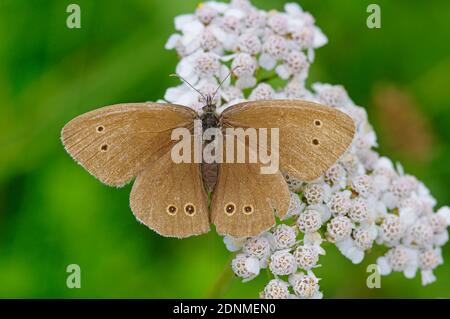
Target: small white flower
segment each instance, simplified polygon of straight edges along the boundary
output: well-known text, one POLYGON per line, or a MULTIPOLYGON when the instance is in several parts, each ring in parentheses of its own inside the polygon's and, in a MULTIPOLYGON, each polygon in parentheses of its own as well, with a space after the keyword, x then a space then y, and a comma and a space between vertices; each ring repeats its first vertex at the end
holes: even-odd
POLYGON ((317 246, 307 245, 303 245, 301 246, 297 246, 293 254, 294 257, 298 267, 305 270, 309 270, 316 266, 318 262, 319 258, 319 250, 315 247, 317 246))
POLYGON ((297 273, 289 277, 289 281, 293 288, 294 292, 299 298, 306 299, 322 299, 322 294, 319 290, 319 286, 318 282, 319 280, 311 273, 307 275, 303 273, 297 273))
POLYGON ((333 185, 335 185, 340 188, 344 187, 346 183, 346 172, 343 166, 338 163, 336 163, 326 172, 324 176, 326 181, 333 185))
POLYGON ((289 248, 295 244, 297 235, 293 227, 283 224, 275 226, 271 233, 268 234, 268 238, 273 248, 277 250, 289 248))
POLYGON ((346 107, 347 105, 352 103, 347 93, 343 87, 338 85, 334 86, 333 85, 318 83, 311 85, 316 93, 317 93, 317 97, 321 103, 329 106, 336 107, 346 107))
POLYGON ((416 178, 412 176, 400 176, 392 182, 390 191, 399 199, 405 198, 409 197, 414 190, 418 188, 418 183, 416 178))
POLYGON ((350 198, 351 196, 351 192, 347 190, 343 191, 334 193, 331 197, 328 203, 328 206, 332 214, 336 215, 337 216, 343 216, 349 213, 350 210, 352 206, 352 203, 350 198))
POLYGON ((257 62, 250 54, 246 53, 239 53, 233 61, 232 64, 233 73, 237 76, 236 86, 241 89, 252 87, 256 84, 256 78, 253 76, 257 66, 257 62))
POLYGON ((284 218, 285 219, 287 219, 294 216, 298 216, 304 209, 305 205, 300 199, 297 193, 291 192, 290 193, 290 202, 288 210, 284 218))
POLYGON ((360 174, 364 173, 364 169, 362 164, 360 162, 358 157, 353 153, 347 152, 341 157, 340 162, 341 164, 345 169, 350 179, 360 174))
POLYGON ((364 199, 366 198, 357 197, 352 201, 352 205, 349 212, 349 216, 353 222, 357 222, 359 223, 369 221, 373 220, 372 219, 372 215, 369 206, 368 200, 364 199))
POLYGON ((398 242, 404 234, 405 228, 400 219, 397 215, 388 214, 384 219, 380 226, 380 237, 387 245, 392 245, 398 242))
POLYGON ((259 100, 270 100, 274 98, 275 94, 275 90, 269 85, 265 83, 261 83, 257 85, 257 86, 251 93, 248 99, 254 101, 259 100))
POLYGON ((419 219, 409 228, 405 237, 404 242, 409 245, 416 245, 421 248, 429 248, 433 245, 434 232, 432 227, 426 217, 424 217, 419 219))
POLYGON ((300 214, 297 220, 297 227, 298 225, 300 231, 304 233, 313 233, 317 231, 321 228, 322 224, 322 213, 316 209, 311 208, 307 208, 304 212, 300 214))
POLYGON ((346 239, 350 236, 354 227, 350 219, 344 216, 337 216, 333 218, 332 218, 328 224, 327 225, 327 230, 328 234, 333 241, 336 242, 346 239))
POLYGON ((436 267, 443 263, 442 253, 440 248, 436 248, 438 249, 428 250, 424 251, 419 254, 419 267, 421 270, 422 285, 427 285, 433 283, 436 279, 435 275, 434 277, 433 271, 436 267))
POLYGON ((308 204, 313 205, 321 204, 325 201, 330 197, 331 190, 329 186, 325 183, 310 183, 305 186, 303 190, 303 194, 308 204))
POLYGON ((264 44, 263 49, 264 53, 260 55, 259 63, 264 69, 271 70, 276 66, 278 60, 280 60, 284 58, 288 50, 288 45, 286 39, 281 36, 277 35, 271 35, 264 44))
POLYGON ((276 252, 271 255, 270 260, 269 267, 271 272, 275 275, 289 275, 295 272, 297 268, 296 261, 294 257, 289 251, 285 250, 281 250, 276 252))
POLYGON ((261 42, 258 36, 253 33, 249 32, 250 33, 245 33, 240 36, 238 42, 238 47, 241 52, 247 53, 251 55, 255 55, 261 52, 262 46, 261 42))
POLYGON ((293 79, 286 85, 284 89, 284 93, 287 99, 297 99, 310 100, 312 94, 306 89, 303 81, 299 81, 298 79, 293 79))
POLYGON ((289 284, 279 279, 273 279, 269 281, 269 282, 265 287, 263 292, 261 294, 263 299, 288 299, 290 294, 289 291, 289 284))
POLYGON ((214 32, 210 29, 206 29, 203 33, 200 38, 200 47, 205 51, 212 51, 217 54, 221 54, 222 52, 222 48, 217 38, 214 34, 214 32))
POLYGON ((355 192, 356 192, 361 196, 366 198, 370 196, 372 194, 373 190, 372 178, 370 176, 366 175, 360 175, 352 180, 352 186, 355 192))
POLYGON ((267 21, 268 26, 276 33, 283 36, 287 34, 289 25, 287 16, 284 14, 276 12, 272 12, 269 16, 268 20, 267 21))
POLYGON ((195 14, 198 19, 204 24, 206 25, 211 23, 213 19, 217 16, 218 12, 211 6, 207 4, 203 4, 198 6, 196 11, 195 14))
POLYGON ((447 213, 450 213, 450 211, 448 207, 444 207, 440 209, 439 209, 437 213, 431 214, 426 216, 427 219, 435 234, 447 233, 446 229, 449 225, 450 219, 447 213))
POLYGON ((441 249, 437 248, 439 249, 434 249, 422 251, 419 255, 419 265, 420 269, 425 270, 432 270, 434 269, 441 264, 442 264, 443 260, 442 256, 441 249))
POLYGON ((385 256, 377 259, 377 263, 380 268, 380 275, 388 275, 392 271, 403 272, 406 278, 412 278, 415 276, 417 269, 417 251, 411 249, 404 246, 395 246, 388 251, 385 256))
POLYGON ((260 260, 264 260, 267 259, 270 254, 270 244, 267 238, 261 236, 259 237, 254 237, 247 239, 243 247, 243 252, 252 257, 254 257, 260 260))
POLYGON ((286 63, 279 65, 276 69, 276 73, 283 79, 287 79, 295 74, 297 81, 303 81, 306 79, 309 67, 309 63, 304 53, 296 50, 292 50, 285 56, 284 61, 286 63))
POLYGON ((253 279, 259 274, 260 268, 260 264, 258 259, 254 257, 250 257, 244 254, 238 254, 232 261, 231 265, 234 273, 239 277, 243 278, 244 281, 248 281, 253 279))
POLYGON ((253 31, 262 29, 266 24, 266 20, 265 16, 261 11, 257 10, 253 10, 247 14, 244 19, 244 21, 245 27, 249 29, 249 31, 253 31))
POLYGON ((378 233, 378 228, 374 225, 364 225, 366 226, 361 226, 355 229, 353 233, 354 241, 355 245, 359 248, 365 251, 371 248, 372 248, 373 243, 377 237, 378 233))
POLYGON ((221 67, 218 56, 213 53, 208 52, 206 53, 202 53, 197 56, 195 60, 195 65, 194 67, 197 74, 200 78, 207 78, 220 75, 220 71, 221 67))
POLYGON ((243 25, 241 20, 239 16, 240 16, 240 14, 238 10, 232 11, 231 10, 227 12, 222 21, 222 26, 224 30, 224 31, 230 34, 236 35, 240 34, 243 29, 243 25))

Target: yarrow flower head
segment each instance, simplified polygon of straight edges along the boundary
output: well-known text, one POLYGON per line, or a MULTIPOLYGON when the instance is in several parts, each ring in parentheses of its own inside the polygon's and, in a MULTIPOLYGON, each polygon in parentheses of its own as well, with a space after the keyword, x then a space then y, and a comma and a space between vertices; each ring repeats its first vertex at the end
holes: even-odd
MULTIPOLYGON (((377 263, 382 275, 401 271, 408 279, 420 272, 424 286, 436 280, 433 270, 443 263, 441 248, 448 240, 448 227, 450 223, 450 208, 444 207, 435 211, 436 202, 425 185, 413 176, 405 174, 402 167, 376 152, 377 138, 369 122, 365 109, 355 104, 342 86, 323 83, 313 83, 310 88, 305 85, 317 49, 327 43, 327 38, 315 24, 314 17, 295 3, 286 4, 283 11, 264 11, 256 8, 247 0, 233 0, 229 3, 210 1, 200 4, 194 13, 175 17, 175 33, 167 40, 166 49, 175 49, 180 59, 175 71, 203 93, 211 94, 232 70, 231 76, 222 84, 214 100, 220 112, 232 105, 248 100, 301 99, 323 104, 337 109, 352 117, 356 125, 356 134, 353 142, 346 153, 318 179, 312 182, 298 180, 287 172, 282 172, 291 193, 290 205, 283 219, 265 233, 253 238, 241 238, 223 237, 228 250, 236 254, 231 263, 232 271, 245 282, 261 275, 260 270, 266 268, 276 279, 270 279, 260 294, 261 298, 321 298, 319 280, 312 272, 319 266, 320 256, 326 252, 322 246, 326 242, 336 245, 344 257, 359 264, 375 243, 387 247, 387 252, 378 258, 377 263), (272 84, 271 79, 276 79, 276 86, 272 84)), ((186 105, 200 112, 205 103, 196 92, 184 85, 167 89, 164 97, 167 102, 186 105)))

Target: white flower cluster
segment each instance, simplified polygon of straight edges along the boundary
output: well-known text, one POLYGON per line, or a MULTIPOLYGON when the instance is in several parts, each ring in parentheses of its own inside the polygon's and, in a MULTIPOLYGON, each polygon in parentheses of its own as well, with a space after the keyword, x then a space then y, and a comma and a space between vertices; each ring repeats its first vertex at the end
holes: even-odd
MULTIPOLYGON (((285 174, 285 178, 291 191, 291 204, 286 218, 268 232, 253 238, 223 238, 228 250, 238 252, 231 266, 236 275, 247 281, 259 275, 260 269, 268 268, 273 277, 261 293, 261 298, 322 298, 317 279, 312 270, 318 265, 320 255, 326 251, 320 246, 327 242, 336 245, 343 255, 356 264, 362 261, 367 251, 375 244, 385 246, 388 252, 377 260, 381 275, 386 275, 393 271, 401 271, 410 279, 420 270, 423 285, 435 281, 433 271, 442 261, 441 248, 448 240, 447 228, 450 224, 450 208, 444 207, 435 212, 434 207, 436 202, 426 187, 414 177, 404 173, 402 167, 379 155, 373 148, 377 146, 376 137, 363 108, 355 105, 343 87, 317 83, 310 89, 304 87, 309 68, 314 58, 314 49, 326 44, 327 39, 315 24, 314 18, 297 4, 286 4, 284 12, 258 10, 247 0, 232 0, 230 4, 210 1, 199 5, 195 13, 179 16, 175 20, 175 27, 179 32, 171 36, 166 45, 166 49, 175 49, 181 58, 175 71, 205 94, 213 93, 219 83, 233 69, 233 74, 220 89, 215 101, 220 111, 229 106, 247 100, 278 99, 300 99, 313 101, 339 109, 352 117, 357 125, 356 138, 345 155, 319 179, 311 183, 305 183, 285 174), (277 87, 272 87, 267 80, 277 78, 277 87)), ((186 105, 200 111, 204 103, 198 94, 185 85, 166 90, 165 101, 186 105)))
MULTIPOLYGON (((184 78, 204 94, 213 93, 219 82, 233 70, 233 78, 226 81, 214 101, 222 110, 226 107, 248 99, 253 100, 283 98, 304 98, 310 95, 304 87, 304 81, 307 77, 309 66, 314 56, 314 49, 325 44, 327 40, 321 31, 315 26, 313 17, 304 11, 296 4, 287 4, 283 13, 274 11, 268 12, 257 10, 246 0, 234 0, 229 4, 210 1, 199 5, 195 13, 175 17, 175 26, 179 33, 172 34, 166 45, 166 49, 175 49, 181 58, 176 69, 177 74, 184 78), (289 82, 283 90, 277 91, 262 80, 263 73, 269 76, 275 76, 289 82)), ((196 92, 183 84, 166 90, 165 101, 190 106, 199 111, 204 104, 196 92)))

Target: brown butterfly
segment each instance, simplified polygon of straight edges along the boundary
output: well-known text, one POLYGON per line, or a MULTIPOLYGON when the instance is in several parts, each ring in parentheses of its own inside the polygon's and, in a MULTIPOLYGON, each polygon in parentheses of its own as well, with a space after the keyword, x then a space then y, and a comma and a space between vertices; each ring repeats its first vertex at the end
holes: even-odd
POLYGON ((130 197, 130 206, 137 219, 161 235, 182 238, 209 232, 211 222, 215 224, 218 233, 235 237, 255 236, 275 225, 274 212, 281 218, 286 214, 290 200, 288 188, 281 171, 303 181, 311 181, 321 176, 346 150, 353 139, 355 128, 353 120, 345 114, 333 108, 301 100, 270 100, 241 103, 228 108, 218 115, 212 97, 208 96, 201 115, 189 107, 171 104, 143 103, 120 104, 101 108, 76 117, 62 129, 62 141, 69 154, 91 174, 107 185, 121 187, 135 178, 130 197), (201 120, 203 128, 217 127, 223 130, 227 128, 279 128, 279 154, 280 170, 274 174, 260 174, 261 163, 225 163, 217 164, 195 163, 175 163, 171 158, 171 149, 175 142, 171 138, 172 129, 184 127, 192 132, 195 119, 201 120), (209 191, 213 195, 209 203, 209 191))

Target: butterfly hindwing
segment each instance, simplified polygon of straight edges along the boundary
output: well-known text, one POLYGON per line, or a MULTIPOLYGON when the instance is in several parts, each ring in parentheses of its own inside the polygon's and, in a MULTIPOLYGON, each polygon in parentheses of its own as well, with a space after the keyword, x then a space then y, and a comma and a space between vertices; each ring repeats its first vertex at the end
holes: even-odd
POLYGON ((199 163, 175 163, 172 159, 169 151, 136 177, 130 196, 130 206, 136 218, 162 236, 182 238, 209 232, 209 216, 207 202, 207 195, 203 186, 200 167, 199 163))
MULTIPOLYGON (((273 174, 261 174, 261 163, 250 163, 247 161, 244 163, 220 163, 218 178, 213 194, 211 206, 212 211, 211 218, 216 227, 216 231, 220 234, 236 237, 243 237, 256 236, 273 226, 275 223, 274 213, 277 212, 280 217, 284 216, 288 209, 290 197, 288 189, 282 175, 279 171, 273 174)), ((246 146, 247 153, 252 151, 246 146)))
POLYGON ((64 145, 69 154, 90 173, 107 185, 116 186, 122 186, 126 184, 140 172, 152 161, 152 157, 159 155, 169 149, 172 142, 170 137, 172 129, 176 127, 190 127, 197 113, 186 107, 168 104, 148 103, 135 103, 133 104, 121 104, 105 107, 89 112, 77 117, 68 123, 62 130, 61 137, 64 145))

